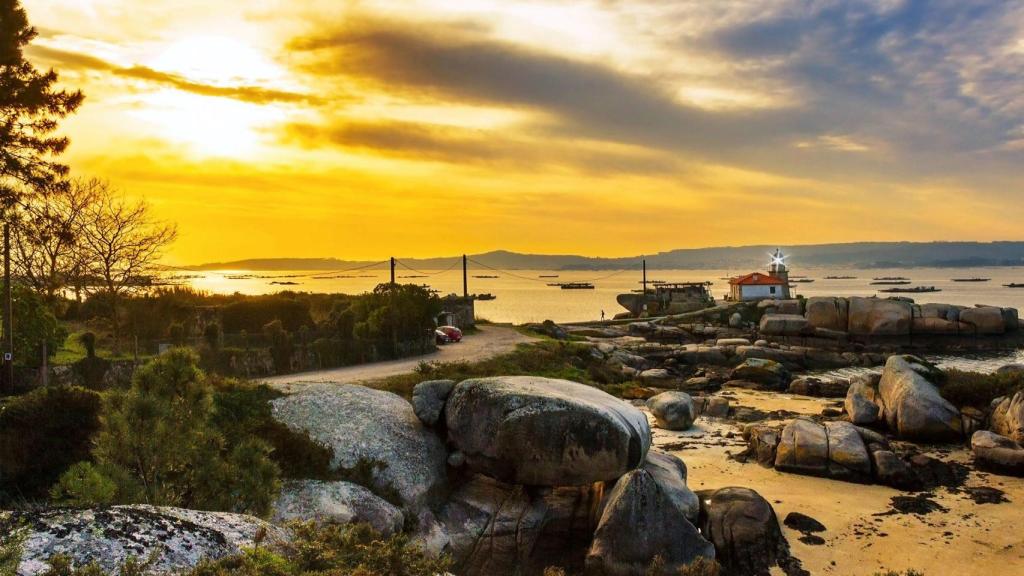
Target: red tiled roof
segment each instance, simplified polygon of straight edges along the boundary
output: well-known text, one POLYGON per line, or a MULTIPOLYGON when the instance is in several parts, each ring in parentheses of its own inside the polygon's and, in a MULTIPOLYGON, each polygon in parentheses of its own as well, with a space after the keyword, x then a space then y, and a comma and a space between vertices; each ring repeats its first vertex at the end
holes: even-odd
POLYGON ((780 279, 764 273, 757 272, 734 278, 729 281, 730 285, 783 285, 787 283, 780 279))

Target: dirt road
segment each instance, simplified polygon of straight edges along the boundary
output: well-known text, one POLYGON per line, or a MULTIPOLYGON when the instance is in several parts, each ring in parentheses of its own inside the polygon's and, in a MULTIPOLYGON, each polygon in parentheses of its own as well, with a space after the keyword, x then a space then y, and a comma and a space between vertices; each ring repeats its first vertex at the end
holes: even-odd
POLYGON ((467 336, 462 342, 443 346, 436 352, 430 354, 397 360, 318 371, 276 376, 264 379, 267 384, 286 391, 303 384, 316 383, 359 383, 412 372, 420 362, 432 362, 479 361, 514 350, 517 344, 533 341, 533 339, 512 328, 505 326, 484 325, 478 327, 478 332, 467 336))

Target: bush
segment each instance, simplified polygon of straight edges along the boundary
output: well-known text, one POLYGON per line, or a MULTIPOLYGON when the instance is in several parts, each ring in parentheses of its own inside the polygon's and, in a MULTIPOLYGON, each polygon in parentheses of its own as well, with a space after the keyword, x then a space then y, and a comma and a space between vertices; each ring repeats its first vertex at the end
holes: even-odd
POLYGON ((984 374, 951 369, 946 371, 944 381, 940 386, 940 394, 957 407, 963 407, 970 406, 982 409, 987 408, 995 398, 1013 394, 1018 391, 1024 389, 1024 372, 1015 372, 1003 374, 984 374))
POLYGON ((10 399, 0 412, 0 462, 3 470, 0 476, 0 492, 13 493, 30 498, 45 495, 49 487, 74 463, 89 458, 90 440, 100 427, 101 398, 99 394, 79 387, 47 387, 10 399))
POLYGON ((37 367, 42 365, 42 351, 45 342, 48 357, 57 353, 67 337, 67 332, 59 323, 49 307, 40 295, 29 288, 16 283, 12 288, 12 314, 18 329, 14 332, 14 358, 17 365, 37 367))
POLYGON ((224 433, 217 427, 212 388, 196 365, 196 356, 187 350, 176 349, 150 362, 137 372, 128 391, 110 391, 103 406, 100 429, 92 454, 95 465, 86 463, 65 475, 53 494, 56 498, 80 504, 141 503, 213 510, 267 514, 279 488, 279 470, 269 457, 270 447, 259 439, 234 437, 229 444, 224 433), (116 487, 112 496, 107 488, 111 482, 116 487))

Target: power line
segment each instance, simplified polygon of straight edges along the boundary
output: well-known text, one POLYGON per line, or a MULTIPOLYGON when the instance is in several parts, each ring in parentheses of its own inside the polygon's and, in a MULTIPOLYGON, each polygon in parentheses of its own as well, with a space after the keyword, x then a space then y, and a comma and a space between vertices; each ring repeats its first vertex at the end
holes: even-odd
POLYGON ((427 272, 415 269, 409 266, 400 260, 395 260, 399 265, 408 270, 426 276, 433 276, 442 274, 454 270, 461 262, 461 258, 455 261, 449 268, 443 270, 432 272, 427 272))

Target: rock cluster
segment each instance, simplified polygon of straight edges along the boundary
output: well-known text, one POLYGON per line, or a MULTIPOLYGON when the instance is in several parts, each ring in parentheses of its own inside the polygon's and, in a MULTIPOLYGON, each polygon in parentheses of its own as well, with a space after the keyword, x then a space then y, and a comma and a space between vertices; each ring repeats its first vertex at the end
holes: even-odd
POLYGON ((918 305, 907 299, 812 297, 807 300, 806 311, 807 329, 784 332, 787 335, 820 331, 835 332, 867 337, 899 337, 913 334, 928 335, 1000 335, 1018 330, 1020 325, 1016 309, 990 306, 977 306, 973 308, 942 304, 924 304, 918 305))

